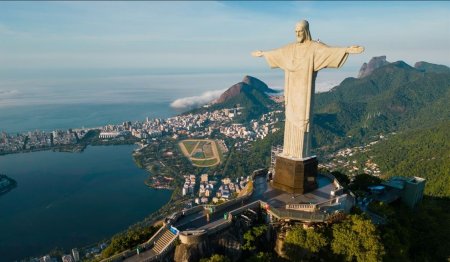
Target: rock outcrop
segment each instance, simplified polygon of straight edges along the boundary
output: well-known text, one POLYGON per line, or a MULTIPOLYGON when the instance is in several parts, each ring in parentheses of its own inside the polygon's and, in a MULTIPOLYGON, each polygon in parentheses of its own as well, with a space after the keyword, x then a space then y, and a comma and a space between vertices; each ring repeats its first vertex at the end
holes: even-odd
POLYGON ((250 86, 247 84, 243 82, 240 82, 236 84, 227 89, 224 93, 222 93, 220 97, 215 100, 214 103, 223 103, 228 100, 238 95, 242 92, 244 92, 244 89, 250 89, 250 86))
POLYGON ((174 257, 174 261, 179 262, 183 262, 198 261, 202 258, 206 258, 211 256, 213 254, 223 254, 228 257, 232 259, 232 261, 240 261, 241 255, 242 254, 241 247, 241 243, 238 238, 235 237, 237 228, 231 228, 221 233, 213 236, 210 236, 206 239, 200 242, 192 244, 181 244, 177 245, 175 250, 174 257))
POLYGON ((242 81, 242 82, 259 90, 263 92, 270 93, 275 93, 276 91, 268 87, 265 83, 258 79, 254 77, 250 76, 246 75, 242 81))
POLYGON ((213 250, 209 242, 207 241, 202 241, 202 242, 194 244, 180 244, 176 246, 174 257, 174 261, 179 262, 199 261, 202 258, 208 257, 212 255, 213 254, 213 250))
POLYGON ((218 104, 216 103, 221 103, 225 102, 238 95, 244 92, 251 92, 252 89, 256 89, 258 91, 262 93, 274 93, 278 92, 268 87, 265 83, 258 79, 254 77, 248 75, 244 77, 242 81, 232 86, 225 91, 220 97, 216 99, 213 103, 218 104))
POLYGON ((364 63, 361 68, 358 75, 358 78, 363 78, 371 74, 374 70, 390 63, 386 61, 386 56, 380 56, 378 57, 374 57, 368 62, 370 63, 364 63))

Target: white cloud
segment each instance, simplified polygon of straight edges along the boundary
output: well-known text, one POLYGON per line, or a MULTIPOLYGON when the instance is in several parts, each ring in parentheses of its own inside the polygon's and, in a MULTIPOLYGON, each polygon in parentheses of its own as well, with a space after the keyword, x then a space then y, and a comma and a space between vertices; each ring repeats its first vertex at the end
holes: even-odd
POLYGON ((214 91, 209 91, 205 92, 199 96, 185 97, 186 98, 177 99, 171 103, 171 107, 179 109, 191 108, 199 106, 206 104, 219 97, 224 91, 225 90, 218 90, 214 91))

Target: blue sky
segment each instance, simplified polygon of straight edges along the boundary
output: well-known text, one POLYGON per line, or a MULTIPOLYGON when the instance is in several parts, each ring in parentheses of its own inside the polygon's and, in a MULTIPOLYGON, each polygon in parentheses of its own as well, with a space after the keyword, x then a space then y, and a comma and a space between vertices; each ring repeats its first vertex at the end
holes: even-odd
MULTIPOLYGON (((294 25, 298 20, 307 19, 310 23, 312 37, 333 46, 363 45, 367 49, 363 54, 350 57, 343 69, 329 73, 329 79, 324 78, 321 82, 342 80, 346 76, 355 76, 361 64, 374 56, 387 55, 388 61, 403 60, 412 65, 421 60, 442 64, 450 65, 450 2, 382 2, 378 1, 358 2, 241 2, 234 1, 216 2, 211 1, 189 2, 94 2, 86 1, 52 2, 0 2, 0 94, 30 86, 30 83, 22 84, 26 80, 39 79, 40 86, 59 77, 71 77, 76 78, 115 75, 132 75, 184 73, 198 72, 233 73, 271 72, 264 60, 251 57, 250 52, 257 49, 274 49, 294 40, 294 25)), ((272 83, 279 86, 282 73, 277 73, 272 83)))

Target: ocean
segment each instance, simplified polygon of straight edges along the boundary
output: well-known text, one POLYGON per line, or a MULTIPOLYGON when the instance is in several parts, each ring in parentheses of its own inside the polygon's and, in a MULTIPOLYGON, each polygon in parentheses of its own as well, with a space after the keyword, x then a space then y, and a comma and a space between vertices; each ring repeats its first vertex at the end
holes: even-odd
MULTIPOLYGON (((165 118, 182 112, 188 109, 190 105, 197 105, 201 102, 206 103, 208 99, 213 99, 227 88, 242 80, 245 74, 239 73, 222 73, 198 74, 192 73, 190 74, 180 74, 109 76, 86 77, 79 79, 68 78, 40 79, 15 81, 2 79, 0 73, 0 131, 11 133, 35 130, 48 130, 87 127, 96 127, 108 124, 119 124, 125 121, 143 120, 147 117, 154 118, 165 118), (172 108, 171 103, 178 99, 185 99, 182 101, 188 102, 186 107, 172 108)), ((275 79, 280 76, 275 74, 275 79)))

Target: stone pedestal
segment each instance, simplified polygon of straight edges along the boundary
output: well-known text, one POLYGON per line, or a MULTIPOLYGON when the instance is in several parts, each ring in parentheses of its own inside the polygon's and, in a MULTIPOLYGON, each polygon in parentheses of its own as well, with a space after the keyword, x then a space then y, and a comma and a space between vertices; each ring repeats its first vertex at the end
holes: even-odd
POLYGON ((281 156, 277 156, 275 166, 275 174, 273 179, 272 186, 277 189, 290 193, 304 194, 317 188, 317 172, 318 162, 315 156, 302 159, 294 159, 288 158, 281 156))

